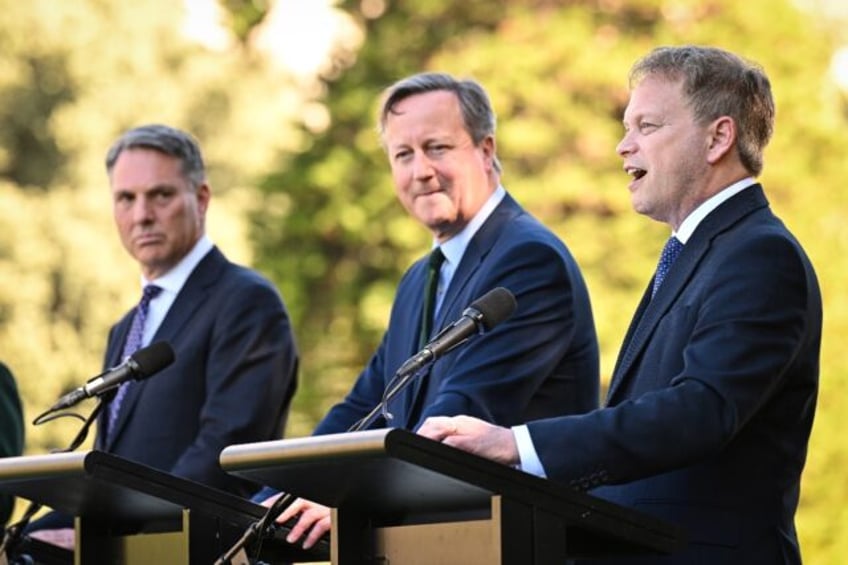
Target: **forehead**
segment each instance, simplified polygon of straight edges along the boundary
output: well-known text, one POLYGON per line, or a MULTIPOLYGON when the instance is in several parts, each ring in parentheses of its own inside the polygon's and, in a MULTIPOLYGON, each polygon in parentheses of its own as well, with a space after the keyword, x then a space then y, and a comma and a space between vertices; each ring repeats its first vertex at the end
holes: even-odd
POLYGON ((115 162, 110 175, 110 181, 113 188, 118 189, 146 188, 164 184, 181 185, 185 180, 182 170, 182 163, 180 159, 153 149, 145 148, 131 148, 122 151, 115 162))
POLYGON ((430 133, 463 126, 461 111, 457 97, 453 92, 444 90, 434 91, 411 95, 397 102, 387 116, 385 132, 388 140, 395 138, 430 133))
POLYGON ((645 115, 665 115, 687 111, 682 81, 649 75, 643 79, 632 89, 629 101, 624 113, 625 121, 638 118, 645 115))

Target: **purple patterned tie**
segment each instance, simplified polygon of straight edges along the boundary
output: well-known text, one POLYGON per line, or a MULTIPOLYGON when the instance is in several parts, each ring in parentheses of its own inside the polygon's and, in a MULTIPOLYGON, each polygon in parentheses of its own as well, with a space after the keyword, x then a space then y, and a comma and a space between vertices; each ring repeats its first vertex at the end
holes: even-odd
POLYGON ((669 271, 674 261, 682 250, 684 245, 673 235, 666 243, 662 251, 660 259, 657 267, 652 290, 652 298, 653 298, 669 271))
MULTIPOLYGON (((162 288, 152 284, 144 287, 142 297, 136 309, 127 337, 122 354, 123 361, 141 348, 144 332, 144 328, 150 301, 161 292, 162 288)), ((114 397, 108 406, 108 417, 106 431, 107 436, 112 431, 120 410, 121 404, 133 381, 127 381, 120 385, 114 397)))

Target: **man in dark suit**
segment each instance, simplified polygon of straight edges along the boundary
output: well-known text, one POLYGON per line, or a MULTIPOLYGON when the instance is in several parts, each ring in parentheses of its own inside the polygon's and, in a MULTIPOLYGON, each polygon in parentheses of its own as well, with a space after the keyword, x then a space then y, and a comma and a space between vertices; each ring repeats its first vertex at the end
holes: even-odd
MULTIPOLYGON (((24 432, 23 413, 20 399, 14 377, 6 365, 0 362, 0 457, 20 456, 22 452, 24 441, 24 432)), ((0 495, 0 526, 4 525, 12 514, 14 498, 6 495, 0 495)))
POLYGON ((140 263, 142 288, 154 285, 159 288, 147 306, 142 330, 136 333, 134 321, 142 307, 134 308, 110 330, 104 366, 119 365, 135 332, 142 346, 161 339, 170 343, 175 352, 175 362, 157 374, 117 392, 100 417, 95 447, 201 483, 247 497, 256 487, 223 472, 217 460, 222 449, 231 444, 275 439, 281 437, 290 401, 295 390, 298 358, 286 308, 273 285, 255 272, 228 261, 205 234, 205 218, 211 195, 200 150, 192 136, 164 125, 147 125, 129 131, 118 139, 107 154, 106 165, 111 187, 114 216, 124 248, 140 263))
POLYGON ((657 273, 643 296, 620 351, 605 407, 584 415, 537 420, 511 430, 466 417, 429 419, 419 430, 424 436, 542 475, 681 525, 688 531, 689 546, 677 555, 623 561, 675 564, 799 564, 802 560, 793 521, 817 397, 822 316, 821 298, 814 270, 802 247, 770 209, 761 186, 754 179, 762 170, 762 152, 773 130, 774 106, 769 81, 760 68, 720 49, 687 46, 656 49, 635 65, 631 75, 631 97, 624 116, 625 134, 617 149, 632 180, 629 187, 635 211, 671 225, 679 257, 664 252, 657 273))
MULTIPOLYGON (((598 348, 588 293, 578 266, 563 243, 517 204, 500 183, 501 168, 496 155, 494 114, 484 89, 472 80, 458 80, 445 74, 427 73, 405 78, 387 90, 380 115, 381 138, 388 155, 398 198, 410 214, 433 234, 433 247, 446 257, 438 271, 439 283, 432 331, 422 335, 423 304, 429 261, 424 257, 411 267, 399 284, 387 330, 380 345, 344 401, 332 408, 315 430, 315 434, 343 433, 378 404, 399 367, 441 328, 459 318, 468 304, 496 287, 506 287, 517 299, 516 313, 495 328, 441 358, 430 369, 387 406, 392 421, 379 420, 370 427, 389 426, 416 429, 427 416, 468 413, 504 425, 562 413, 583 413, 598 406, 599 371, 598 348)), ((293 542, 305 535, 304 545, 309 548, 330 526, 329 510, 300 499, 281 515, 280 521, 300 515, 288 539, 293 542)))

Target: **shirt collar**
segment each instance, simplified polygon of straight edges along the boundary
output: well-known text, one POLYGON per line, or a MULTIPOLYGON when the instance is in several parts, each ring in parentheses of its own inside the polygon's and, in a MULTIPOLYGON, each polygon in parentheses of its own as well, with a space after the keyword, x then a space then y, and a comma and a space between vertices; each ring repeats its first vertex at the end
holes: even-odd
POLYGON ((672 234, 685 245, 702 220, 720 205, 743 190, 755 184, 756 180, 752 177, 748 177, 732 184, 714 195, 701 204, 691 213, 684 220, 677 231, 672 234))
POLYGON ((177 295, 195 268, 199 263, 213 247, 211 240, 204 234, 197 242, 189 253, 175 266, 165 274, 149 282, 142 276, 141 282, 142 286, 150 283, 154 283, 158 286, 162 287, 164 291, 177 295))
MULTIPOLYGON (((460 232, 450 239, 440 245, 441 249, 445 256, 447 262, 455 268, 459 263, 470 241, 507 194, 505 190, 500 184, 496 189, 490 196, 478 212, 464 228, 460 232)), ((434 243, 434 247, 439 244, 434 243)))

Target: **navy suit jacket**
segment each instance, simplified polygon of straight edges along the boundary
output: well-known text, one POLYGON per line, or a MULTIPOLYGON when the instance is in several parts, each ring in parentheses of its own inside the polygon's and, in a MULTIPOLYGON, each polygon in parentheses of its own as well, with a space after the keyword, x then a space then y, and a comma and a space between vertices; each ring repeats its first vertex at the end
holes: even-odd
MULTIPOLYGON (((225 473, 219 466, 219 452, 228 445, 281 438, 290 401, 295 390, 298 358, 287 312, 276 288, 255 272, 230 262, 214 247, 202 260, 189 277, 153 338, 169 342, 175 351, 175 363, 146 380, 134 383, 125 396, 115 427, 104 445, 102 414, 98 425, 97 448, 211 486, 245 496, 256 490, 254 486, 225 473)), ((132 318, 131 310, 110 332, 105 361, 105 367, 117 366, 132 318)))
MULTIPOLYGON (((388 423, 380 417, 372 427, 417 428, 427 416, 468 414, 503 425, 519 424, 527 419, 566 413, 582 413, 599 406, 599 352, 588 293, 576 262, 560 240, 506 195, 469 243, 446 293, 433 326, 435 331, 460 318, 464 309, 487 292, 501 285, 511 291, 518 302, 514 315, 488 332, 455 349, 437 361, 430 370, 390 402, 388 409, 394 418, 388 423)), ((427 265, 427 257, 416 262, 403 276, 396 294, 388 327, 379 346, 345 400, 332 408, 316 428, 315 434, 344 432, 379 403, 388 384, 402 363, 417 352, 427 265)))
MULTIPOLYGON (((12 372, 0 361, 0 457, 21 456, 24 442, 24 430, 23 413, 20 398, 12 372)), ((0 526, 4 525, 11 515, 14 504, 13 496, 0 495, 0 526)))
POLYGON ((794 523, 800 483, 817 397, 822 316, 820 293, 813 268, 798 242, 772 213, 761 187, 757 184, 729 199, 701 221, 652 301, 647 290, 624 340, 608 396, 608 407, 582 416, 537 421, 528 425, 532 440, 549 477, 585 489, 598 486, 592 493, 676 523, 688 530, 689 544, 685 551, 663 559, 652 557, 645 562, 669 564, 719 563, 723 565, 798 564, 801 560, 794 523))

